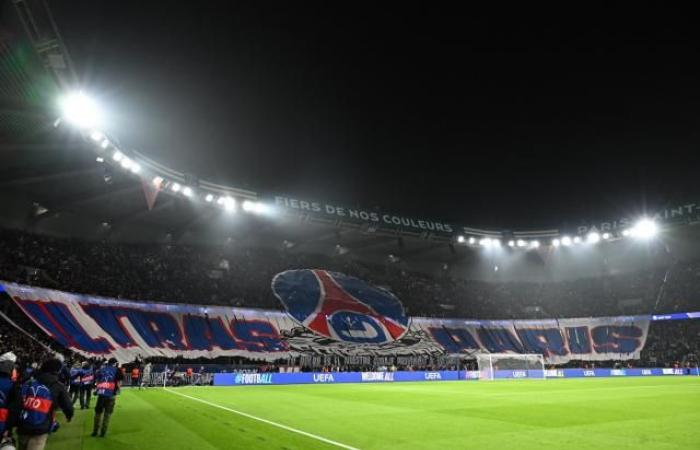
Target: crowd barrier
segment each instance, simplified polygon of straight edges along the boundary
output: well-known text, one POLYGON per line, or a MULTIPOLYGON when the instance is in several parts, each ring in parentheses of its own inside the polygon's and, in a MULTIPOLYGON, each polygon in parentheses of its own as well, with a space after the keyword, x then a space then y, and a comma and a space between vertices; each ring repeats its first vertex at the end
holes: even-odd
MULTIPOLYGON (((410 381, 438 381, 479 380, 480 371, 397 371, 395 372, 349 372, 283 373, 222 373, 214 374, 213 382, 215 386, 304 384, 363 383, 401 382, 410 381)), ((697 368, 687 369, 657 368, 635 368, 631 369, 567 369, 545 370, 545 378, 615 377, 628 376, 678 376, 699 375, 697 368)), ((502 379, 543 378, 542 370, 496 370, 493 378, 502 379)))

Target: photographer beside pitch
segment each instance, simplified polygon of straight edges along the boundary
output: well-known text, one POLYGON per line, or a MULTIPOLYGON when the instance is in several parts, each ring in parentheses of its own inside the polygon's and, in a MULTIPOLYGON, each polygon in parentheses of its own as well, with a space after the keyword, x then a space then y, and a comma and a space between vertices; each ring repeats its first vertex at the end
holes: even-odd
POLYGON ((123 381, 123 374, 117 366, 117 359, 111 358, 107 363, 95 372, 95 376, 96 388, 95 393, 97 397, 93 429, 91 436, 96 437, 99 431, 100 437, 104 437, 107 431, 110 419, 115 407, 116 397, 118 395, 121 381, 123 381))

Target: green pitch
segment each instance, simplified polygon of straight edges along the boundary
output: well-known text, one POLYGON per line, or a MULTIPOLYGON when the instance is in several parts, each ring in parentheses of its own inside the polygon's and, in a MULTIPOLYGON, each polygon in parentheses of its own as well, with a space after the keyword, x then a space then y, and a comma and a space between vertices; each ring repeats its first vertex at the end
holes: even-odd
POLYGON ((143 391, 125 390, 119 398, 108 436, 103 439, 90 437, 93 411, 78 411, 72 424, 65 424, 49 441, 48 450, 107 449, 111 450, 312 449, 442 449, 483 448, 539 449, 547 448, 594 449, 683 449, 700 448, 700 377, 650 377, 536 381, 456 382, 271 386, 180 388, 169 391, 158 388, 143 391))

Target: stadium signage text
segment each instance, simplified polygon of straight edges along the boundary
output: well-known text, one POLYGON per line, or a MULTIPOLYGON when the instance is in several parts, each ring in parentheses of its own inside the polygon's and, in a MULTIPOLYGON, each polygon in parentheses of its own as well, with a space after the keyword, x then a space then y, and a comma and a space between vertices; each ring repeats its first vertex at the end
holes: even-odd
MULTIPOLYGON (((322 218, 345 222, 368 224, 383 228, 399 229, 410 232, 430 233, 453 236, 457 234, 469 234, 471 229, 467 227, 439 221, 426 220, 387 213, 381 211, 350 207, 329 203, 301 199, 285 196, 274 196, 274 203, 276 207, 292 214, 306 214, 322 218)), ((671 223, 699 217, 700 213, 700 203, 687 203, 663 209, 649 215, 659 223, 671 223)), ((577 234, 585 234, 592 231, 601 232, 616 232, 633 226, 638 217, 623 216, 615 219, 597 222, 591 221, 584 225, 578 226, 576 230, 577 234)))
MULTIPOLYGON (((301 373, 272 373, 266 374, 266 384, 311 384, 318 383, 317 379, 325 379, 324 383, 343 383, 429 381, 435 381, 480 380, 480 371, 445 371, 433 372, 411 371, 398 371, 396 372, 375 372, 382 375, 364 376, 362 372, 301 373), (435 373, 439 374, 439 378, 431 374, 435 373)), ((662 376, 698 376, 698 368, 683 369, 641 368, 643 369, 627 369, 619 373, 613 373, 616 369, 571 369, 545 370, 544 378, 553 378, 611 377, 662 376)), ((495 370, 492 378, 499 379, 543 379, 542 370, 495 370)), ((225 373, 214 374, 213 382, 215 386, 230 386, 261 383, 244 383, 240 382, 237 374, 225 373)))
POLYGON ((332 373, 319 373, 317 374, 313 374, 313 381, 319 383, 332 383, 335 381, 332 373))
POLYGON ((235 379, 235 384, 255 384, 253 385, 262 384, 272 384, 272 378, 271 374, 267 373, 259 374, 261 373, 243 373, 241 374, 236 374, 235 379))
MULTIPOLYGON (((700 212, 700 204, 691 203, 686 204, 660 210, 651 216, 656 222, 673 222, 697 216, 700 212)), ((606 221, 579 226, 577 230, 578 234, 584 234, 591 231, 604 232, 612 232, 633 226, 636 219, 632 217, 625 216, 614 220, 606 221)))
POLYGON ((375 224, 382 226, 396 228, 404 228, 412 231, 429 232, 451 234, 456 230, 448 223, 438 222, 396 215, 376 211, 372 211, 326 203, 304 200, 282 196, 276 196, 273 201, 277 207, 291 212, 309 214, 346 221, 375 224))
POLYGON ((361 372, 361 381, 366 382, 368 381, 373 382, 377 382, 394 381, 394 372, 361 372))

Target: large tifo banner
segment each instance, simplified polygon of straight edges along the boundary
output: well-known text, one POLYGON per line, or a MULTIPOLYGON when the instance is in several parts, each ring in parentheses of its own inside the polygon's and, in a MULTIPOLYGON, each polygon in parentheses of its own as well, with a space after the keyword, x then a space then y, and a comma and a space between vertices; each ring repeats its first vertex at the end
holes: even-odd
POLYGON ((448 319, 408 318, 398 300, 392 294, 341 274, 317 270, 297 270, 279 273, 272 284, 287 312, 235 308, 138 302, 94 297, 2 282, 2 287, 31 320, 60 344, 82 354, 113 356, 122 361, 130 361, 138 356, 192 357, 243 356, 271 361, 301 355, 375 356, 443 355, 472 355, 479 352, 544 354, 547 363, 556 364, 572 360, 638 359, 646 340, 651 317, 643 316, 541 320, 487 321, 448 319), (316 297, 314 301, 307 295, 309 288, 316 297))

